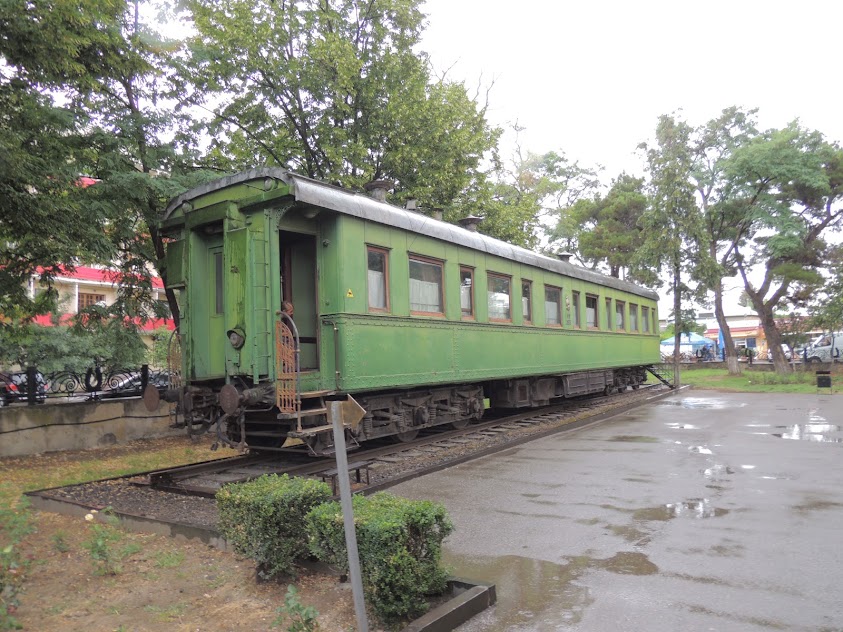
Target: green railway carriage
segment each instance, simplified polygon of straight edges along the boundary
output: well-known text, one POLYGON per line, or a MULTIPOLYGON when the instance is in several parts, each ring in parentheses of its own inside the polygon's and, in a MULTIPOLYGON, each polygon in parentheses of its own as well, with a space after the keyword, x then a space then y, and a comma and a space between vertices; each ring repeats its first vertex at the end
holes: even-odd
POLYGON ((170 203, 159 226, 168 239, 166 267, 167 286, 177 290, 182 313, 180 330, 183 386, 167 395, 178 400, 188 427, 216 425, 221 441, 237 447, 279 448, 291 439, 307 444, 315 454, 330 451, 332 439, 325 413, 325 398, 351 393, 367 411, 365 417, 348 432, 357 441, 391 434, 407 440, 424 427, 445 423, 460 425, 481 417, 485 405, 513 408, 543 405, 552 399, 637 386, 646 379, 645 368, 659 361, 657 294, 629 283, 522 249, 431 217, 279 169, 261 168, 220 179, 183 194, 170 203), (295 306, 292 319, 281 311, 285 301, 295 306))

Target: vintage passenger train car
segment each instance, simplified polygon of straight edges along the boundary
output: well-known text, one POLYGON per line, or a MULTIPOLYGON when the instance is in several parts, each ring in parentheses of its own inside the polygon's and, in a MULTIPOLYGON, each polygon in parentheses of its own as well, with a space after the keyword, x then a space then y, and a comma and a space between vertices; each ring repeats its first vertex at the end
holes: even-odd
POLYGON ((333 441, 326 415, 326 398, 350 393, 367 412, 347 433, 353 442, 391 435, 407 441, 423 428, 446 423, 459 426, 481 417, 486 406, 512 408, 543 406, 553 399, 638 386, 646 380, 646 366, 659 362, 657 294, 636 285, 528 251, 431 217, 276 168, 260 168, 208 183, 172 200, 159 226, 168 239, 166 266, 168 286, 177 290, 181 309, 182 386, 167 393, 178 401, 188 428, 215 427, 220 441, 233 447, 268 450, 303 442, 316 454, 331 452, 333 441), (293 305, 293 318, 281 310, 287 301, 293 305))

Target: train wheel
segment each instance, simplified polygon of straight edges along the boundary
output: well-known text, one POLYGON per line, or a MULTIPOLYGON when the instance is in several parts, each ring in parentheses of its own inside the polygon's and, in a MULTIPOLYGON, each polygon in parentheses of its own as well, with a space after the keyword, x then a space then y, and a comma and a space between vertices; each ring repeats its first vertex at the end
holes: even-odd
POLYGON ((408 431, 400 432, 394 435, 395 441, 401 443, 407 443, 413 441, 418 435, 418 430, 410 430, 408 431))
POLYGON ((460 429, 464 428, 469 425, 470 420, 468 419, 459 420, 450 422, 450 426, 454 429, 460 429))

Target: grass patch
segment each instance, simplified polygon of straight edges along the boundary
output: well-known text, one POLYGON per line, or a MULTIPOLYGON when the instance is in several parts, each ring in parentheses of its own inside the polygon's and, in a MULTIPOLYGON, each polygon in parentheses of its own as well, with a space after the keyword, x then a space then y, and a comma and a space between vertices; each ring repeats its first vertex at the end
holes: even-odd
POLYGON ((0 507, 13 507, 23 493, 36 490, 82 483, 100 479, 124 476, 146 471, 229 456, 233 454, 223 451, 213 452, 205 444, 194 444, 186 436, 129 443, 120 447, 51 453, 26 457, 11 457, 0 460, 0 507), (148 448, 137 452, 137 443, 147 444, 148 448))
POLYGON ((179 566, 184 562, 185 556, 182 551, 161 551, 155 555, 155 563, 158 568, 175 568, 179 566))
MULTIPOLYGON (((727 369, 699 369, 683 370, 681 376, 682 385, 690 385, 696 388, 735 392, 784 393, 808 393, 815 394, 817 390, 815 373, 811 371, 798 370, 782 375, 769 371, 751 371, 744 368, 740 376, 729 376, 727 369)), ((832 375, 832 382, 843 380, 843 375, 832 375)))
POLYGON ((165 607, 161 607, 152 605, 148 605, 144 607, 145 610, 157 616, 162 622, 171 622, 179 619, 187 612, 188 608, 187 604, 183 603, 178 603, 165 607))

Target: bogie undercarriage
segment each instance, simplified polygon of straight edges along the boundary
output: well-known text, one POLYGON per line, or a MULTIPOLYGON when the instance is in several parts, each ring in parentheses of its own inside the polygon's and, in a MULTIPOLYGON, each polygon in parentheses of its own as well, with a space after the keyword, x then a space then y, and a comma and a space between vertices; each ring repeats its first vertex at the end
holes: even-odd
MULTIPOLYGON (((622 391, 629 387, 636 389, 646 381, 646 367, 624 368, 500 380, 485 383, 357 394, 355 398, 365 412, 361 420, 346 430, 350 447, 375 438, 392 437, 400 441, 410 441, 423 429, 446 424, 459 428, 482 418, 485 406, 484 398, 489 397, 492 408, 522 408, 545 406, 553 400, 589 394, 622 391)), ((203 386, 193 385, 166 394, 165 399, 179 402, 182 415, 181 424, 192 434, 209 431, 216 436, 215 445, 221 444, 242 450, 269 451, 303 445, 313 454, 327 454, 333 452, 333 434, 328 419, 328 399, 337 394, 324 392, 302 393, 300 413, 282 413, 274 404, 274 393, 270 384, 251 388, 208 384, 203 386)))

